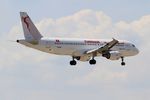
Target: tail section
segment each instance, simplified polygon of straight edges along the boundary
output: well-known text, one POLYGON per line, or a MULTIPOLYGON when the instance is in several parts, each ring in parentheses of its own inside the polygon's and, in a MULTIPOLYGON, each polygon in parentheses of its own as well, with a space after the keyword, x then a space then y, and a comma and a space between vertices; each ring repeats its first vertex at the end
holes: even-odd
POLYGON ((20 12, 20 15, 23 28, 25 40, 30 41, 38 41, 39 40, 43 37, 40 33, 36 27, 33 23, 32 21, 26 12, 20 12))

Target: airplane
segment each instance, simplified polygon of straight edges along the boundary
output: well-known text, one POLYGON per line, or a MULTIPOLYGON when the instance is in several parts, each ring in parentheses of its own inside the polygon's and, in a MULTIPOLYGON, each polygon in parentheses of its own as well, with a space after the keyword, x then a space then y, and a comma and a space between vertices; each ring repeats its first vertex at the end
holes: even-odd
POLYGON ((117 60, 121 59, 121 65, 123 66, 125 65, 124 58, 126 57, 138 55, 139 51, 134 44, 128 41, 124 40, 118 40, 113 38, 112 40, 106 39, 82 39, 56 38, 51 38, 43 37, 38 30, 26 12, 20 12, 20 14, 23 30, 25 39, 22 39, 16 40, 16 42, 31 48, 39 50, 47 53, 59 55, 64 55, 71 56, 72 58, 71 62, 70 60, 70 65, 75 65, 77 64, 77 60, 80 61, 89 61, 89 64, 93 65, 97 64, 96 63, 95 57, 101 56, 107 58, 105 59, 113 60, 117 60))

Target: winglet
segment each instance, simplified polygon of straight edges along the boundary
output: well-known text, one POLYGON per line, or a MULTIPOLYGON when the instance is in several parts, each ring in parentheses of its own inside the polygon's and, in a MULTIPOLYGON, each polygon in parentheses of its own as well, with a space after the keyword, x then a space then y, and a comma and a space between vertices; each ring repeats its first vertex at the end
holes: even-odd
POLYGON ((117 39, 113 38, 112 37, 113 40, 118 41, 117 39))

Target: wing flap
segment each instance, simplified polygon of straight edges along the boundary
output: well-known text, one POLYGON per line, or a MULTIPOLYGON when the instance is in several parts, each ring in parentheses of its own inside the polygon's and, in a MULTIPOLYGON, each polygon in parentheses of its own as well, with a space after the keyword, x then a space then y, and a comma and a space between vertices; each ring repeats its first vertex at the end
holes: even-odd
POLYGON ((109 42, 105 45, 101 47, 87 51, 86 54, 91 54, 92 53, 94 54, 97 53, 95 54, 100 53, 102 54, 104 52, 108 51, 114 46, 118 43, 118 40, 117 40, 113 38, 113 40, 109 42))

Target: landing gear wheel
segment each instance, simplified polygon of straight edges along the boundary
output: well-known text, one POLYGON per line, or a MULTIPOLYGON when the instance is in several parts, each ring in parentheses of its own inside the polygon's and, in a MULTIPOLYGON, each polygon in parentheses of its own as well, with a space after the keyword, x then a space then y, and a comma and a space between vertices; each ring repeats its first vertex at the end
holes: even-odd
POLYGON ((121 62, 122 60, 121 65, 124 66, 125 66, 124 57, 121 57, 121 62))
POLYGON ((74 60, 75 58, 76 57, 72 56, 72 60, 70 61, 70 65, 76 65, 77 62, 74 60))
POLYGON ((121 65, 124 66, 125 66, 125 62, 121 62, 121 65))
POLYGON ((96 60, 94 59, 93 59, 88 62, 92 65, 96 64, 96 60))
POLYGON ((76 61, 75 60, 71 60, 70 63, 70 65, 76 65, 76 61))

